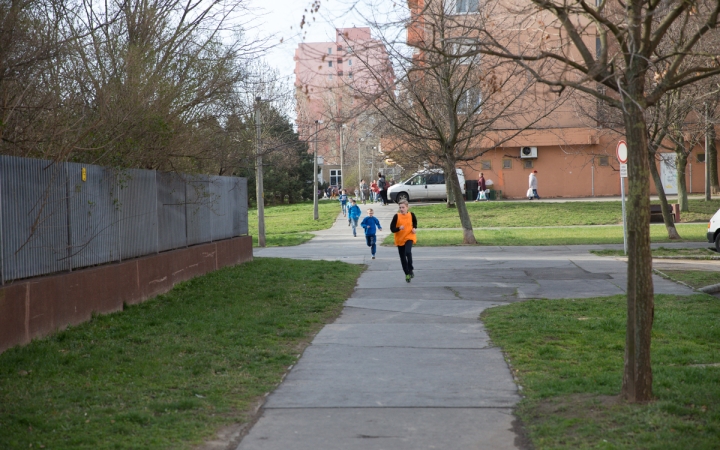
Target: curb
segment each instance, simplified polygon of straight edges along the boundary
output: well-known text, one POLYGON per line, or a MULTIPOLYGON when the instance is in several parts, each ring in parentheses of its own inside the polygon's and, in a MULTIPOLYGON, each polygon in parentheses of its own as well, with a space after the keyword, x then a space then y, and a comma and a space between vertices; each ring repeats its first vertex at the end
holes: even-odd
POLYGON ((710 294, 714 294, 720 292, 720 284, 713 284, 715 285, 711 285, 703 287, 698 289, 699 291, 710 294))

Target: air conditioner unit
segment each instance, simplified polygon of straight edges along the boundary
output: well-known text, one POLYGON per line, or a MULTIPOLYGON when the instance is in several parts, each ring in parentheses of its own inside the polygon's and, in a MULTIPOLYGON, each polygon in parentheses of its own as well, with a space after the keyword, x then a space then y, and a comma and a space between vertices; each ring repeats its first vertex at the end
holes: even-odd
POLYGON ((537 158, 537 147, 521 147, 520 152, 520 157, 523 158, 537 158))

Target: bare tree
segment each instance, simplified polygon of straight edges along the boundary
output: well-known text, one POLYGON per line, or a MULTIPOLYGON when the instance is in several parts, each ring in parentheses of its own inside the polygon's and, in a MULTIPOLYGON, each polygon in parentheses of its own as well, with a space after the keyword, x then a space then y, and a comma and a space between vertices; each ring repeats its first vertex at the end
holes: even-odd
POLYGON ((561 91, 568 88, 595 96, 622 110, 629 155, 630 198, 628 212, 628 312, 626 346, 622 393, 627 400, 635 402, 649 401, 652 397, 652 372, 650 362, 650 342, 654 308, 649 231, 649 184, 648 131, 645 113, 647 108, 658 103, 666 93, 720 73, 720 64, 715 53, 705 52, 701 45, 717 33, 720 0, 708 0, 699 2, 634 0, 616 4, 602 0, 596 3, 588 3, 584 0, 532 0, 527 8, 516 4, 500 3, 492 26, 484 28, 478 43, 482 53, 520 62, 540 81, 561 91), (614 94, 604 94, 597 89, 599 83, 614 94), (517 46, 518 38, 529 45, 517 46), (523 30, 521 37, 515 30, 523 30))
MULTIPOLYGON (((385 149, 395 161, 408 161, 443 168, 448 192, 448 206, 456 204, 463 232, 463 244, 475 244, 476 240, 456 171, 457 165, 468 163, 511 140, 523 131, 549 122, 551 114, 568 97, 552 95, 535 81, 520 64, 490 55, 480 55, 475 49, 475 42, 486 16, 458 14, 455 1, 427 2, 420 10, 418 4, 411 5, 408 39, 409 51, 391 37, 383 38, 384 45, 392 49, 392 61, 398 76, 394 84, 389 84, 383 69, 367 67, 381 89, 359 92, 369 105, 374 108, 386 124, 384 136, 390 147, 385 149)), ((378 30, 387 28, 389 24, 375 24, 378 30)))

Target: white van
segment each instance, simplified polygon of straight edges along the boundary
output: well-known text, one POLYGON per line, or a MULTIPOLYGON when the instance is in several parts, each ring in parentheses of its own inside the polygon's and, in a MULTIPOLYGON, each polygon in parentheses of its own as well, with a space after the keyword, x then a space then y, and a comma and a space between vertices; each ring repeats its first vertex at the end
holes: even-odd
POLYGON ((709 242, 714 244, 716 251, 720 252, 720 209, 711 218, 708 224, 707 238, 709 242))
MULTIPOLYGON (((394 202, 404 199, 410 201, 443 200, 447 198, 445 179, 444 173, 442 169, 431 169, 415 173, 406 181, 395 184, 389 188, 387 193, 388 199, 394 202)), ((463 197, 465 194, 465 180, 464 175, 461 169, 456 169, 463 197)))

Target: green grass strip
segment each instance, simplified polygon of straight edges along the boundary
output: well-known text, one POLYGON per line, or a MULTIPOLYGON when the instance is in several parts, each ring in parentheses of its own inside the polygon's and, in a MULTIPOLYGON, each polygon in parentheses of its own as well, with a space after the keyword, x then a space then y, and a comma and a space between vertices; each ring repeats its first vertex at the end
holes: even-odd
MULTIPOLYGON (((490 202, 468 202, 467 207, 474 228, 495 227, 605 225, 621 224, 622 220, 621 201, 556 202, 550 203, 527 201, 504 201, 490 202)), ((461 226, 457 211, 453 208, 449 209, 444 204, 420 206, 411 203, 411 210, 415 213, 422 228, 457 228, 461 226)), ((710 201, 691 199, 689 203, 690 212, 681 214, 681 222, 707 222, 720 207, 720 199, 710 201)), ((653 201, 654 205, 660 201, 653 201)))
MULTIPOLYGON (((308 241, 315 236, 308 232, 326 229, 331 227, 340 211, 340 205, 338 201, 319 201, 318 208, 319 220, 313 220, 313 202, 305 202, 296 204, 267 207, 264 210, 266 238, 266 246, 285 246, 298 245, 308 241)), ((249 233, 253 238, 253 245, 257 247, 258 219, 256 209, 250 209, 248 216, 249 233)))
POLYGON ((114 314, 95 317, 89 322, 68 329, 48 338, 8 350, 0 356, 0 449, 48 448, 53 449, 187 449, 211 437, 223 426, 248 420, 254 405, 278 384, 290 365, 295 363, 307 342, 327 322, 335 318, 351 293, 363 267, 337 262, 258 259, 252 262, 223 269, 178 285, 169 293, 114 314))
MULTIPOLYGON (((479 245, 506 246, 528 246, 573 245, 623 244, 623 231, 622 226, 604 226, 602 227, 579 227, 533 228, 476 229, 474 233, 479 245)), ((417 235, 418 239, 417 246, 441 246, 462 245, 462 230, 436 230, 419 228, 417 235)), ((685 241, 698 242, 706 241, 706 224, 678 224, 676 228, 685 241)), ((664 224, 651 225, 651 242, 683 242, 668 240, 664 224)), ((387 236, 382 245, 394 245, 393 236, 387 236)), ((423 223, 418 219, 421 228, 423 223)))
POLYGON ((668 270, 662 269, 661 273, 669 277, 670 279, 680 281, 696 289, 712 285, 720 284, 720 272, 714 271, 682 270, 668 270))
MULTIPOLYGON (((668 257, 679 258, 698 259, 709 260, 720 257, 720 256, 714 249, 713 244, 708 243, 708 247, 704 248, 669 248, 661 247, 652 249, 652 257, 668 257)), ((591 250, 590 252, 599 256, 611 256, 622 257, 626 255, 623 250, 605 249, 601 250, 591 250)))
POLYGON ((641 405, 625 404, 619 397, 622 381, 626 320, 626 298, 622 296, 589 299, 535 300, 489 309, 482 316, 493 343, 503 349, 522 388, 523 399, 518 406, 517 413, 522 420, 536 449, 717 449, 720 441, 720 308, 719 299, 706 295, 682 296, 657 295, 656 299, 652 339, 652 355, 654 402, 641 405))

